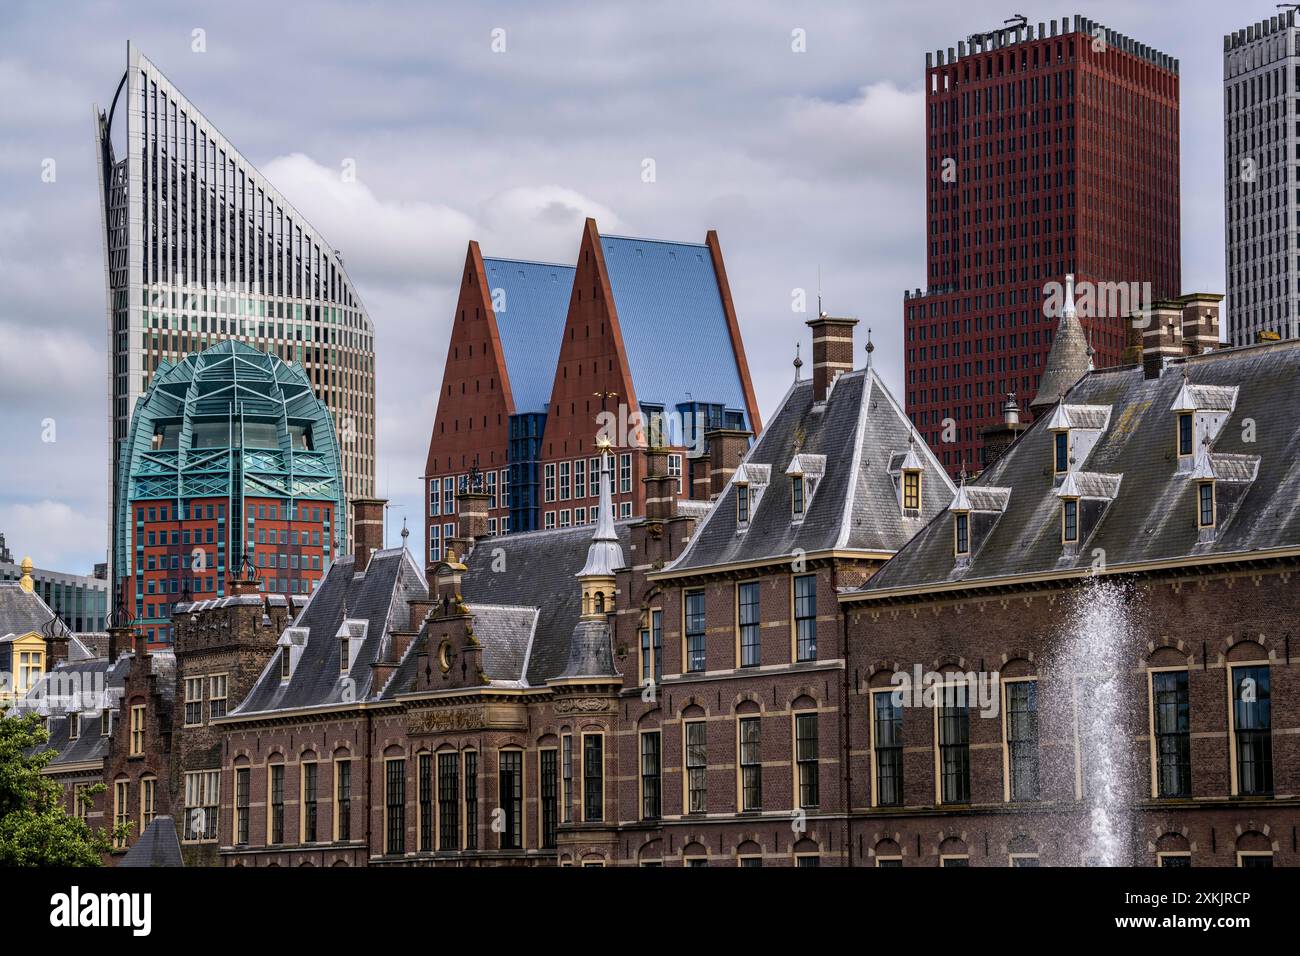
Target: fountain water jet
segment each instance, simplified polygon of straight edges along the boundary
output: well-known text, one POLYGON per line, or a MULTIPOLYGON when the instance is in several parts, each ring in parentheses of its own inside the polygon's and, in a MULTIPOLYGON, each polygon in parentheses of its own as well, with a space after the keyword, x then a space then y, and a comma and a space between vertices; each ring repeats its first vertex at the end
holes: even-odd
POLYGON ((1078 767, 1071 759, 1055 769, 1070 776, 1061 790, 1072 792, 1076 778, 1082 785, 1083 814, 1077 837, 1086 861, 1103 866, 1129 865, 1135 791, 1132 756, 1134 738, 1129 725, 1132 711, 1130 675, 1133 649, 1133 631, 1128 604, 1121 586, 1112 581, 1093 580, 1079 590, 1068 607, 1069 621, 1062 630, 1060 644, 1049 666, 1057 687, 1058 727, 1078 729, 1078 767))

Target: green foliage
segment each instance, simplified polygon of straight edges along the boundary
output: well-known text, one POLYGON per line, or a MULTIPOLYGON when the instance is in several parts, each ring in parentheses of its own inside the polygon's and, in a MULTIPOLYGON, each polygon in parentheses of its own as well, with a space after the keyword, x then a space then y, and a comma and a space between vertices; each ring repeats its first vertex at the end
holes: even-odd
MULTIPOLYGON (((83 820, 68 814, 64 806, 64 786, 41 771, 57 753, 52 750, 35 750, 49 738, 38 715, 0 717, 0 866, 102 866, 102 855, 110 850, 109 838, 101 831, 92 830, 83 820)), ((103 791, 102 783, 82 792, 81 800, 89 802, 94 794, 103 791)))

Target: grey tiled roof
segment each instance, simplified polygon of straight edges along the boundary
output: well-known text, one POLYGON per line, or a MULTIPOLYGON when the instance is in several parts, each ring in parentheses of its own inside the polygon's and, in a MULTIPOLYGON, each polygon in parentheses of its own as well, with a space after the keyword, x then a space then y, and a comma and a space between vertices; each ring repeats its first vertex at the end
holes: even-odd
POLYGON ((744 465, 768 466, 770 479, 744 533, 737 532, 736 490, 734 480, 725 488, 681 556, 665 570, 676 571, 783 557, 797 550, 813 552, 835 549, 893 552, 902 547, 927 520, 947 507, 956 491, 941 465, 917 437, 914 447, 924 466, 920 518, 904 517, 900 504, 896 467, 909 450, 910 423, 875 371, 863 369, 841 375, 823 406, 814 405, 812 381, 795 382, 777 412, 746 456, 744 465), (791 481, 785 474, 792 459, 799 454, 825 456, 825 470, 801 523, 792 522, 791 481))
MULTIPOLYGON (((560 675, 568 665, 572 638, 581 613, 581 587, 576 577, 586 560, 594 526, 585 526, 518 533, 480 540, 468 556, 461 586, 463 599, 473 614, 476 635, 483 645, 484 665, 489 679, 501 681, 520 680, 535 688, 560 675)), ((416 684, 418 656, 427 645, 427 628, 418 635, 383 693, 386 698, 410 692, 416 684)), ((628 553, 631 521, 618 521, 615 525, 621 547, 628 553)))
POLYGON ((88 712, 81 713, 79 737, 69 740, 70 722, 67 716, 68 702, 57 699, 63 692, 79 688, 84 694, 102 686, 113 711, 117 711, 132 657, 126 655, 111 663, 105 658, 61 663, 43 676, 41 683, 28 697, 33 703, 38 696, 44 695, 47 700, 49 737, 40 750, 54 749, 58 752, 48 767, 53 770, 60 766, 104 759, 108 752, 110 738, 102 733, 104 716, 101 710, 97 717, 88 712))
POLYGON ((288 651, 283 647, 274 654, 245 700, 230 715, 249 716, 272 711, 311 707, 368 699, 382 688, 373 687, 373 662, 387 659, 391 649, 391 630, 409 626, 409 600, 428 595, 423 574, 405 549, 375 551, 365 572, 354 573, 354 556, 348 555, 334 562, 300 614, 294 620, 292 628, 307 628, 307 640, 289 681, 280 681, 281 655, 288 651), (366 622, 366 638, 347 676, 354 682, 349 686, 340 672, 338 633, 345 619, 366 622))
MULTIPOLYGON (((54 612, 37 593, 24 591, 17 581, 0 582, 0 638, 34 632, 41 634, 46 633, 45 629, 54 616, 54 612)), ((72 634, 60 619, 56 626, 60 634, 72 634)))
POLYGON ((180 867, 184 865, 180 844, 173 819, 169 815, 156 816, 118 863, 122 867, 180 867))
MULTIPOLYGON (((1300 353, 1300 341, 1211 352, 1173 362, 1158 379, 1146 379, 1140 366, 1091 372, 1066 394, 1068 403, 1113 407, 1112 419, 1079 469, 1123 477, 1115 498, 1099 514, 1091 534, 1074 555, 1065 555, 1060 540, 1060 504, 1052 471, 1052 438, 1044 415, 972 486, 1010 487, 1010 502, 962 577, 967 584, 1037 573, 1090 567, 1099 547, 1110 570, 1141 563, 1300 546, 1300 353), (1216 478, 1221 478, 1217 532, 1203 541, 1196 525, 1196 481, 1179 469, 1175 444, 1177 421, 1171 408, 1181 385, 1184 367, 1192 384, 1239 390, 1235 408, 1210 448, 1216 478)), ((864 593, 948 582, 954 569, 951 515, 933 521, 862 587, 864 593)))

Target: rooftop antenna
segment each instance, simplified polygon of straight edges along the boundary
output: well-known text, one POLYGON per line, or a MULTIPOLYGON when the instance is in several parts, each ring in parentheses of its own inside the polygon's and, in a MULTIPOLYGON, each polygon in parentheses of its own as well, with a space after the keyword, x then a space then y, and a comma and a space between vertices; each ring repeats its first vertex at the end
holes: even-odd
POLYGON ((819 263, 818 265, 817 275, 818 305, 818 317, 821 317, 825 315, 822 306, 822 287, 821 268, 819 263))

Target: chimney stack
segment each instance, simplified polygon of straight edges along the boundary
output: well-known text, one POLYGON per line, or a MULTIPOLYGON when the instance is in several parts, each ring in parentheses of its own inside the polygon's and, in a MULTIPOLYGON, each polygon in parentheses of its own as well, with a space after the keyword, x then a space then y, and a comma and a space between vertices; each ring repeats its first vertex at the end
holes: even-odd
POLYGON ((649 445, 643 451, 645 458, 645 474, 642 480, 645 490, 645 516, 647 520, 667 520, 675 516, 677 512, 678 490, 676 477, 669 477, 667 473, 668 452, 665 447, 657 445, 649 445))
POLYGON ((715 429, 706 434, 710 460, 709 475, 709 497, 714 500, 720 495, 728 482, 734 474, 748 449, 752 433, 746 430, 734 429, 715 429))
POLYGON ((1181 302, 1165 300, 1154 303, 1151 310, 1150 324, 1143 330, 1142 363, 1146 380, 1160 377, 1166 362, 1185 354, 1182 331, 1183 313, 1181 302))
POLYGON ((1221 294, 1193 293, 1183 296, 1182 335, 1188 354, 1196 355, 1219 347, 1219 304, 1223 298, 1221 294))
POLYGON ((354 552, 354 571, 364 571, 368 566, 371 556, 375 551, 382 550, 384 538, 384 516, 387 500, 372 498, 358 498, 352 500, 354 552))
POLYGON ((488 513, 489 495, 486 491, 482 475, 475 466, 468 477, 464 479, 457 495, 458 532, 456 536, 448 539, 446 543, 462 558, 468 556, 476 540, 488 536, 488 513))
POLYGON ((812 377, 815 402, 825 401, 832 384, 839 375, 853 369, 853 329, 859 320, 845 317, 832 317, 821 312, 816 318, 805 323, 813 330, 813 372, 812 377))

